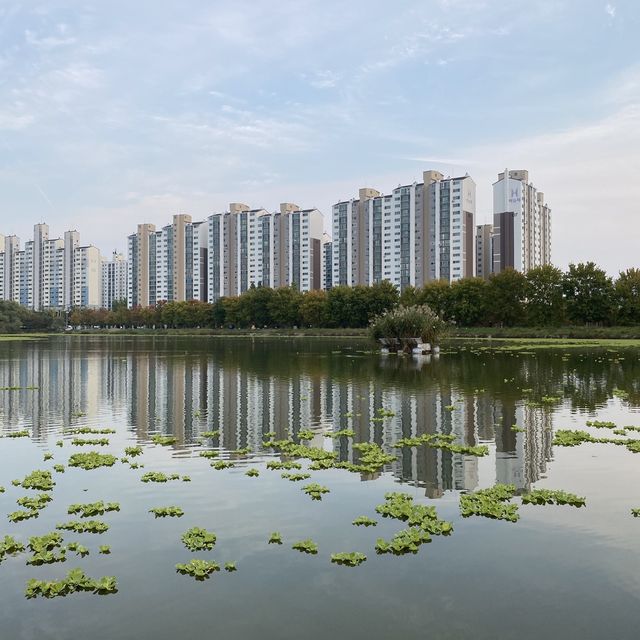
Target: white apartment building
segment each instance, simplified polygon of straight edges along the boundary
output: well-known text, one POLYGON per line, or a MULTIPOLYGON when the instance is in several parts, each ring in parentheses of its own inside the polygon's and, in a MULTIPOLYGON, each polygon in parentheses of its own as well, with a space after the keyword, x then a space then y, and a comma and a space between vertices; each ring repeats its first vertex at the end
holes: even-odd
POLYGON ((322 288, 327 291, 332 288, 333 258, 332 255, 332 240, 328 234, 324 233, 322 239, 322 288))
POLYGON ((443 279, 454 281, 474 274, 475 183, 469 176, 446 178, 437 171, 424 171, 423 182, 399 186, 386 196, 371 188, 360 189, 358 198, 333 205, 332 237, 332 285, 370 285, 388 280, 402 290, 407 286, 422 286, 430 280, 443 279))
POLYGON ((82 246, 76 248, 74 252, 73 291, 73 306, 76 307, 97 309, 102 307, 102 262, 99 250, 94 246, 82 246))
POLYGON ((551 263, 551 210, 545 202, 543 193, 538 191, 529 180, 528 170, 506 170, 497 176, 499 180, 493 184, 493 192, 494 232, 493 267, 495 274, 509 267, 525 273, 530 269, 551 263))
POLYGON ((49 239, 44 242, 43 253, 41 288, 41 298, 42 308, 47 309, 64 309, 64 261, 65 257, 64 244, 64 240, 57 238, 55 239, 49 239))
POLYGON ((101 307, 111 311, 115 302, 127 301, 128 292, 128 264, 123 255, 114 251, 111 260, 103 259, 101 260, 102 295, 101 307))

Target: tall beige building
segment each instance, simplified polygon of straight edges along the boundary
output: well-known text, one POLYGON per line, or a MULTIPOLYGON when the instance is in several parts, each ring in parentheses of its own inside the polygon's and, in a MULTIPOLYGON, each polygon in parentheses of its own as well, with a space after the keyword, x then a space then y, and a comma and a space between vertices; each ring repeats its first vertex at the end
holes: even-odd
POLYGON ((136 233, 128 236, 128 307, 146 307, 155 304, 156 252, 156 235, 155 224, 144 223, 138 225, 136 233))
POLYGON ((475 275, 480 278, 488 279, 493 271, 493 226, 490 224, 485 224, 481 225, 477 225, 476 230, 475 241, 476 245, 475 249, 476 255, 476 268, 475 275))
POLYGON ((94 246, 82 246, 76 248, 74 252, 73 295, 74 307, 98 309, 102 307, 102 262, 99 249, 94 246))

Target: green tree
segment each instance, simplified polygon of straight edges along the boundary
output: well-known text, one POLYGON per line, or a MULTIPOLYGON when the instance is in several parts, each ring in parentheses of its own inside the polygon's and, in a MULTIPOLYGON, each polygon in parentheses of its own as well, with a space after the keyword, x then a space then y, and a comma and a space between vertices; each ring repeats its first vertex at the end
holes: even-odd
POLYGON ((621 324, 640 324, 640 269, 636 268, 630 268, 625 271, 620 273, 615 283, 615 292, 617 312, 616 311, 617 322, 621 324))
POLYGON ((291 327, 300 325, 300 314, 299 312, 302 299, 302 294, 294 287, 282 287, 275 290, 269 305, 269 310, 274 326, 281 327, 291 327))
POLYGON ((492 324, 502 326, 512 326, 523 325, 526 320, 524 301, 526 296, 526 277, 520 272, 510 268, 491 276, 488 282, 487 291, 488 316, 492 324))
POLYGON ((563 323, 566 316, 563 292, 563 274, 561 270, 551 265, 546 265, 529 270, 526 275, 526 307, 528 323, 535 326, 556 326, 563 323))
POLYGON ((325 291, 319 290, 304 292, 300 306, 300 313, 301 325, 309 327, 326 327, 328 324, 328 310, 327 295, 325 291))
POLYGON ((574 324, 606 324, 611 322, 614 310, 614 286, 611 278, 591 261, 586 263, 570 264, 568 272, 564 273, 563 288, 569 320, 574 324))
POLYGON ((436 312, 438 316, 444 320, 448 321, 452 319, 452 312, 453 302, 451 286, 447 280, 437 280, 428 283, 421 289, 417 293, 417 304, 427 304, 430 308, 436 312))
POLYGON ((487 320, 487 292, 488 286, 486 281, 481 278, 465 278, 456 282, 451 285, 449 309, 450 319, 455 321, 459 326, 475 326, 486 324, 487 320))
POLYGON ((399 295, 398 290, 389 280, 385 280, 380 283, 377 283, 368 288, 368 303, 366 323, 361 326, 367 326, 369 322, 372 318, 396 307, 399 302, 399 295))

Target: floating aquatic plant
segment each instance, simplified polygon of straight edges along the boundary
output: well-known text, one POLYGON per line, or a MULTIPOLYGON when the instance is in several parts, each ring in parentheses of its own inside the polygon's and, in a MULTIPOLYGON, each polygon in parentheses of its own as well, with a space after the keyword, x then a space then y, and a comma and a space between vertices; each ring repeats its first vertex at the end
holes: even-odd
POLYGON ((8 519, 13 522, 19 522, 25 520, 39 517, 39 513, 37 510, 33 510, 19 510, 12 512, 8 514, 8 519))
POLYGON ((251 477, 255 477, 259 476, 259 470, 255 468, 249 468, 245 473, 245 475, 251 477))
POLYGON ((351 438, 355 437, 355 432, 351 429, 342 429, 340 430, 333 432, 335 433, 330 434, 332 438, 339 438, 344 437, 351 438))
POLYGON ((293 461, 283 461, 271 460, 266 463, 267 469, 274 470, 283 470, 302 469, 302 465, 300 463, 293 461))
POLYGON ((28 581, 25 595, 28 599, 40 596, 45 598, 62 597, 81 591, 89 591, 96 594, 105 595, 117 592, 117 582, 115 577, 111 576, 107 576, 97 579, 90 579, 81 569, 77 568, 69 571, 65 579, 57 581, 43 581, 32 579, 28 581))
POLYGON ((282 540, 281 535, 279 532, 272 532, 268 541, 268 544, 276 544, 280 545, 282 544, 282 540))
POLYGON ((78 542, 72 542, 67 544, 67 550, 74 552, 81 557, 83 557, 89 554, 89 549, 78 542))
POLYGON ((162 472, 145 472, 141 477, 141 481, 145 483, 152 482, 161 483, 165 483, 171 480, 177 480, 181 477, 177 474, 173 474, 169 476, 162 472))
POLYGON ((426 532, 433 535, 450 535, 453 530, 453 526, 450 522, 439 519, 435 507, 423 505, 415 504, 411 495, 404 493, 392 492, 385 494, 385 503, 376 506, 375 510, 384 517, 396 519, 407 523, 412 527, 417 527, 426 532))
POLYGON ((182 481, 185 482, 191 482, 191 477, 187 475, 183 475, 181 478, 182 481))
POLYGON ((182 536, 181 539, 184 545, 192 552, 203 550, 211 550, 214 546, 216 542, 216 536, 214 533, 202 528, 194 527, 185 532, 182 536))
POLYGON ((302 491, 306 494, 310 496, 314 500, 322 500, 322 495, 331 491, 328 488, 317 483, 312 483, 302 487, 302 491))
POLYGON ((460 508, 462 517, 469 517, 475 515, 495 519, 505 520, 515 522, 519 519, 518 507, 514 504, 507 503, 515 494, 516 489, 514 485, 497 484, 493 487, 477 491, 473 493, 460 495, 460 508))
POLYGON ((56 441, 56 446, 61 447, 63 446, 64 442, 61 440, 56 441))
POLYGON ((200 452, 200 457, 209 458, 207 459, 214 458, 215 458, 219 456, 219 452, 215 450, 208 450, 200 452))
POLYGON ((10 438, 18 438, 29 437, 31 433, 27 430, 19 430, 21 431, 16 431, 8 433, 7 433, 5 437, 10 438))
POLYGON ((54 470, 59 473, 64 473, 65 471, 65 466, 62 464, 54 464, 53 467, 54 470))
POLYGON ((32 557, 27 560, 27 565, 35 565, 50 564, 58 562, 64 562, 66 559, 66 549, 62 547, 63 539, 60 533, 55 531, 41 536, 34 536, 30 538, 28 547, 33 553, 32 557))
POLYGON ((378 444, 374 443, 363 442, 363 443, 354 443, 353 448, 361 453, 357 464, 347 462, 339 463, 336 466, 358 473, 374 473, 382 469, 384 465, 388 464, 396 460, 396 456, 384 452, 378 444))
POLYGON ((204 438, 214 438, 219 437, 221 431, 217 430, 213 430, 215 431, 205 431, 200 435, 204 438))
POLYGON ((315 435, 313 431, 306 429, 304 430, 300 430, 297 434, 298 441, 299 440, 311 440, 313 439, 315 435))
POLYGON ((363 526, 368 527, 373 526, 377 526, 377 521, 366 516, 359 516, 351 523, 355 526, 363 526))
POLYGON ((70 443, 75 446, 105 446, 109 445, 109 440, 106 438, 73 438, 70 443))
POLYGON ((25 489, 32 489, 40 491, 52 491, 55 484, 52 478, 51 472, 47 470, 35 470, 29 474, 21 481, 12 481, 13 486, 21 486, 25 489))
POLYGON ((286 472, 281 474, 281 478, 294 482, 305 480, 310 478, 312 474, 306 473, 290 473, 286 472))
POLYGON ((167 507, 159 507, 150 509, 149 512, 154 514, 156 518, 161 517, 181 517, 184 515, 184 511, 180 508, 175 506, 171 506, 167 507))
POLYGON ((609 421, 601 421, 596 420, 592 421, 587 421, 585 425, 597 428, 614 428, 617 426, 616 423, 609 421))
POLYGON ((233 572, 237 571, 237 568, 235 563, 233 562, 227 562, 224 567, 225 571, 229 572, 233 572))
POLYGON ((45 462, 46 461, 53 459, 53 454, 49 452, 46 452, 43 457, 45 462))
POLYGON ((130 469, 135 469, 144 468, 144 464, 133 462, 129 463, 130 469))
POLYGON ((547 505, 545 504, 568 505, 578 507, 585 506, 586 502, 585 498, 561 490, 539 489, 534 489, 528 494, 522 495, 522 503, 526 504, 547 505))
POLYGON ((118 458, 110 454, 102 454, 93 450, 92 452, 72 454, 69 459, 68 465, 72 467, 78 467, 87 470, 92 470, 101 467, 110 467, 114 465, 118 458))
POLYGON ((318 546, 315 542, 310 539, 300 541, 296 542, 292 545, 292 549, 308 554, 312 554, 314 555, 318 553, 318 546))
POLYGON ((134 457, 142 455, 143 451, 142 447, 140 446, 130 446, 125 448, 125 455, 130 457, 134 457))
POLYGON ((251 451, 251 447, 245 447, 243 448, 239 448, 233 451, 232 453, 239 456, 244 456, 248 455, 251 451))
POLYGON ((212 573, 221 570, 218 564, 214 562, 198 559, 192 559, 189 563, 183 564, 176 564, 176 568, 177 572, 185 575, 189 575, 195 578, 196 580, 201 581, 208 579, 212 573))
POLYGON ((86 435, 90 434, 95 435, 108 435, 117 433, 115 429, 107 428, 94 428, 86 426, 84 427, 80 427, 72 428, 66 431, 66 432, 70 434, 81 435, 86 435))
POLYGON ((16 540, 11 536, 6 535, 3 540, 0 541, 0 563, 4 560, 7 555, 14 555, 21 552, 25 551, 25 546, 21 543, 16 540))
POLYGON ((91 517, 98 515, 102 515, 106 512, 120 511, 120 504, 115 502, 107 503, 102 501, 91 503, 87 503, 83 504, 79 503, 70 505, 68 509, 68 514, 80 514, 80 517, 84 518, 91 517))
POLYGON ((46 507, 48 503, 52 501, 53 499, 49 494, 45 493, 41 493, 34 497, 30 496, 21 497, 15 501, 20 506, 24 507, 31 510, 40 510, 46 507))
POLYGON ((230 461, 220 460, 216 460, 218 461, 213 462, 210 466, 217 470, 221 470, 229 468, 235 467, 235 463, 234 463, 230 461))
POLYGON ((346 553, 345 551, 341 553, 336 553, 331 555, 331 562, 336 564, 348 566, 353 567, 357 566, 363 563, 368 558, 363 553, 357 552, 346 553))
POLYGON ((578 430, 559 430, 555 432, 555 435, 551 445, 571 447, 580 445, 585 442, 594 442, 595 440, 593 436, 586 431, 578 430))
POLYGON ((73 531, 77 533, 91 533, 100 534, 105 532, 109 529, 109 525, 107 523, 97 520, 88 520, 80 521, 79 520, 56 524, 56 529, 73 531))
POLYGON ((155 444, 165 446, 169 446, 174 444, 177 442, 177 438, 173 436, 157 434, 151 437, 151 441, 155 444))
POLYGON ((431 542, 431 537, 429 533, 418 527, 409 527, 411 528, 401 530, 395 534, 390 541, 380 538, 376 542, 375 549, 377 554, 384 554, 403 555, 407 553, 411 553, 416 554, 422 544, 431 542))
POLYGON ((635 509, 631 509, 631 514, 632 512, 633 517, 640 517, 640 508, 633 508, 635 509))

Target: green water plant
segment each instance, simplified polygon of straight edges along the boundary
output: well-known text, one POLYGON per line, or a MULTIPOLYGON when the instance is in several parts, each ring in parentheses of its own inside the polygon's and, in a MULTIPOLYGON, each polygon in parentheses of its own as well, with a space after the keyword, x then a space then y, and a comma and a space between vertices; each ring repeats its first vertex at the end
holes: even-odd
POLYGON ((17 499, 16 502, 18 505, 31 510, 40 510, 46 507, 48 503, 52 501, 53 499, 49 494, 45 493, 41 493, 36 496, 25 496, 17 499))
POLYGON ((97 515, 102 515, 106 512, 120 511, 120 504, 115 502, 106 503, 103 501, 99 501, 92 503, 81 503, 73 504, 68 507, 68 514, 79 514, 81 518, 93 517, 97 515))
POLYGON ((154 472, 150 471, 145 473, 141 476, 141 481, 145 483, 153 482, 158 483, 165 483, 171 480, 178 480, 180 476, 177 474, 168 475, 162 472, 154 472))
POLYGON ((39 517, 39 511, 30 509, 28 510, 19 510, 9 513, 7 517, 12 522, 19 522, 25 520, 37 518, 39 517))
POLYGON ((105 532, 109 529, 109 525, 107 523, 97 520, 83 520, 81 521, 77 520, 75 521, 71 521, 64 523, 58 523, 55 529, 72 531, 76 533, 90 533, 101 534, 105 532))
POLYGON ((271 460, 266 463, 267 469, 274 470, 283 470, 302 469, 302 464, 294 461, 283 461, 271 460))
POLYGON ((74 435, 111 435, 116 433, 116 430, 111 428, 94 428, 86 426, 84 427, 77 427, 69 429, 65 432, 74 435))
POLYGON ((292 549, 297 550, 303 553, 310 554, 314 555, 318 553, 318 545, 314 541, 310 539, 300 541, 296 542, 292 545, 292 549))
POLYGON ((21 482, 20 480, 11 482, 16 486, 21 486, 25 489, 32 489, 40 491, 49 491, 53 490, 55 483, 53 480, 51 472, 47 470, 36 470, 28 474, 21 482))
POLYGON ((355 526, 365 526, 363 527, 377 526, 377 521, 366 516, 360 516, 353 520, 352 524, 355 526))
POLYGON ((63 440, 59 440, 57 441, 56 441, 55 445, 59 447, 62 447, 64 443, 63 440))
POLYGON ((200 559, 192 559, 189 563, 183 564, 176 564, 176 569, 178 573, 191 576, 198 581, 204 581, 213 573, 220 570, 220 568, 218 564, 214 562, 200 559))
POLYGON ((165 446, 169 446, 174 444, 177 442, 177 438, 173 436, 169 435, 156 434, 151 437, 151 441, 155 444, 165 446))
POLYGON ((297 433, 297 437, 299 441, 307 440, 311 440, 314 438, 315 434, 314 432, 308 429, 304 429, 306 430, 301 430, 297 433))
POLYGON ((640 508, 633 508, 635 509, 631 509, 631 514, 632 512, 633 517, 640 517, 640 508))
POLYGON ((54 458, 53 454, 49 452, 45 452, 43 458, 43 459, 45 462, 54 458))
POLYGON ((280 533, 278 532, 272 532, 268 541, 268 544, 276 544, 281 545, 282 543, 282 538, 280 533))
POLYGON ((184 511, 180 508, 175 506, 170 506, 166 507, 159 507, 150 509, 149 512, 154 514, 156 518, 161 517, 181 517, 184 515, 184 511))
POLYGON ((232 562, 227 562, 224 567, 225 571, 229 572, 233 572, 237 571, 236 563, 232 562))
POLYGON ((28 580, 25 596, 29 599, 39 597, 51 598, 56 597, 63 597, 76 592, 86 591, 101 595, 112 594, 117 592, 117 582, 115 577, 111 576, 107 576, 97 579, 92 579, 87 576, 82 569, 76 568, 69 571, 65 579, 57 581, 42 581, 35 579, 28 580))
POLYGON ((126 456, 132 457, 136 457, 142 455, 143 451, 143 450, 141 446, 128 446, 130 447, 126 447, 124 451, 126 456))
POLYGON ((294 482, 305 480, 310 478, 312 474, 306 473, 291 473, 285 472, 281 474, 281 478, 294 482))
POLYGON ((346 428, 348 429, 343 429, 336 431, 331 434, 330 433, 331 437, 337 439, 342 437, 351 438, 355 437, 355 432, 351 429, 346 428))
POLYGON ((386 518, 393 518, 407 523, 411 528, 415 527, 430 535, 450 535, 453 531, 453 524, 439 518, 435 507, 414 503, 413 497, 406 493, 393 492, 385 494, 385 502, 375 507, 376 512, 386 518))
POLYGON ((460 495, 460 509, 462 517, 481 516, 489 518, 515 522, 519 519, 518 506, 507 502, 515 495, 516 489, 514 485, 501 484, 497 484, 493 487, 480 490, 473 493, 460 495))
POLYGON ((67 550, 75 552, 77 556, 83 557, 89 554, 89 549, 78 542, 71 542, 67 544, 67 550))
POLYGON ((31 435, 29 430, 20 430, 18 431, 10 432, 5 435, 5 437, 10 438, 19 438, 30 437, 30 434, 31 435))
POLYGON ((211 550, 214 546, 216 542, 216 535, 212 532, 210 532, 203 528, 193 527, 184 533, 181 538, 184 545, 192 552, 203 550, 211 550))
POLYGON ((27 560, 27 565, 36 565, 49 564, 66 561, 66 549, 62 546, 63 542, 62 535, 56 531, 44 535, 30 537, 28 547, 33 553, 32 557, 27 560))
POLYGON ((220 436, 220 431, 218 430, 212 430, 214 431, 205 431, 200 435, 204 438, 210 438, 212 439, 220 436))
POLYGON ((100 545, 98 548, 100 554, 107 555, 111 554, 111 549, 109 545, 100 545))
POLYGON ((577 496, 577 495, 560 490, 540 489, 535 489, 526 494, 521 497, 523 504, 548 505, 548 504, 565 505, 569 505, 577 507, 581 507, 586 505, 586 498, 577 496))
POLYGON ((26 546, 11 536, 5 535, 3 540, 0 540, 0 564, 4 560, 6 556, 12 556, 24 551, 26 546))
POLYGON ((552 445, 559 446, 572 447, 580 445, 586 442, 595 442, 596 440, 592 435, 585 431, 581 430, 559 430, 555 432, 553 442, 552 440, 552 445))
POLYGON ((54 464, 53 467, 54 471, 55 471, 58 473, 64 473, 65 471, 65 466, 62 464, 54 464))
POLYGON ((310 496, 314 500, 322 500, 323 495, 330 492, 328 488, 317 483, 311 483, 302 487, 302 491, 306 494, 310 496))
POLYGON ((73 438, 70 443, 75 446, 108 446, 110 442, 108 438, 73 438))
POLYGON ((207 459, 216 458, 219 456, 219 451, 215 450, 206 450, 199 453, 200 457, 207 458, 207 459))
POLYGON ((259 475, 259 470, 255 468, 249 468, 245 473, 246 476, 253 477, 258 477, 259 475))
POLYGON ((616 427, 616 423, 609 421, 604 421, 595 420, 591 421, 587 421, 585 425, 597 428, 607 428, 612 429, 616 427))
POLYGON ((401 530, 394 534, 391 540, 386 540, 382 538, 377 539, 375 547, 376 554, 384 554, 403 555, 409 553, 416 554, 422 544, 431 542, 431 537, 429 533, 418 527, 408 527, 410 528, 401 530))
POLYGON ((110 454, 104 454, 94 451, 84 453, 75 453, 71 455, 68 462, 68 466, 81 468, 85 470, 91 470, 103 467, 110 467, 114 465, 118 458, 110 454))
POLYGON ((218 461, 212 462, 210 466, 217 470, 221 470, 229 468, 235 467, 235 463, 231 461, 225 460, 216 460, 218 461))
POLYGON ((331 554, 331 562, 337 564, 346 566, 353 567, 357 566, 363 563, 367 558, 365 554, 358 552, 352 552, 350 553, 342 552, 340 553, 331 554))

